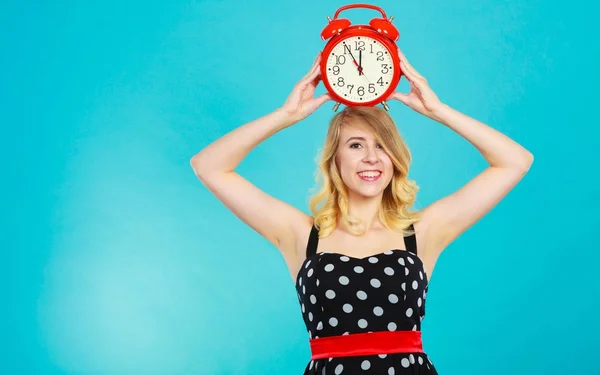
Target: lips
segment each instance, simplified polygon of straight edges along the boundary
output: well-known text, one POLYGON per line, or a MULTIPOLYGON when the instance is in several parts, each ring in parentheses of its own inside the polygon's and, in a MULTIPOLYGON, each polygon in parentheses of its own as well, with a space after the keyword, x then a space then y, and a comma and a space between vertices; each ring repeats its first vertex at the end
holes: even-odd
POLYGON ((378 180, 381 176, 382 172, 378 170, 369 170, 365 171, 361 171, 357 173, 358 176, 361 180, 370 182, 378 180))

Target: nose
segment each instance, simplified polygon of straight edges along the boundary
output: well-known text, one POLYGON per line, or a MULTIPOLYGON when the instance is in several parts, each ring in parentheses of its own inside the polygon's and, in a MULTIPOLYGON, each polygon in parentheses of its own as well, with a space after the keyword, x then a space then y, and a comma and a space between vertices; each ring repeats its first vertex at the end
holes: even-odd
POLYGON ((379 157, 375 148, 371 147, 366 147, 365 150, 365 154, 363 158, 363 161, 369 163, 375 163, 378 161, 379 157))

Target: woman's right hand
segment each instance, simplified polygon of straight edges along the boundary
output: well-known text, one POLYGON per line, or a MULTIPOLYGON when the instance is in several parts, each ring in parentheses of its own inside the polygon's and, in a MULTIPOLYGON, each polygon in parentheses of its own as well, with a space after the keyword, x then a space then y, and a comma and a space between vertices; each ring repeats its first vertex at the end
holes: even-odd
POLYGON ((320 74, 320 69, 321 53, 319 52, 309 72, 295 85, 293 90, 287 99, 285 103, 280 109, 288 116, 291 123, 295 123, 307 117, 327 101, 332 99, 327 93, 315 98, 314 96, 316 88, 321 79, 320 74))

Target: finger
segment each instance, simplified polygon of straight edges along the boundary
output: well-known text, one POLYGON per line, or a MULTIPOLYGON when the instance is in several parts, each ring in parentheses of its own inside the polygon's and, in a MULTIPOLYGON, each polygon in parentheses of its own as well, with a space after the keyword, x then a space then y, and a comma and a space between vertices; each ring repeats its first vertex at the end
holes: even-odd
POLYGON ((390 96, 390 98, 395 99, 405 104, 406 104, 409 96, 408 94, 404 94, 399 92, 393 92, 390 96))
POLYGON ((406 70, 410 70, 413 74, 414 76, 418 77, 423 78, 410 63, 407 59, 406 57, 400 49, 398 47, 398 54, 400 58, 401 62, 401 64, 404 63, 406 70))
POLYGON ((329 94, 324 94, 314 99, 313 104, 314 102, 314 108, 316 109, 323 105, 326 102, 333 99, 331 97, 329 94))
POLYGON ((321 52, 319 52, 316 57, 312 65, 307 74, 302 78, 305 78, 311 75, 313 71, 319 67, 321 58, 321 52))
POLYGON ((411 69, 406 65, 404 61, 401 61, 400 65, 403 72, 406 77, 412 85, 417 86, 421 84, 426 82, 425 78, 419 75, 415 71, 411 69))
POLYGON ((320 68, 316 67, 314 67, 312 71, 300 81, 299 85, 303 87, 304 87, 311 83, 315 83, 314 82, 316 79, 318 84, 318 80, 320 80, 320 68))

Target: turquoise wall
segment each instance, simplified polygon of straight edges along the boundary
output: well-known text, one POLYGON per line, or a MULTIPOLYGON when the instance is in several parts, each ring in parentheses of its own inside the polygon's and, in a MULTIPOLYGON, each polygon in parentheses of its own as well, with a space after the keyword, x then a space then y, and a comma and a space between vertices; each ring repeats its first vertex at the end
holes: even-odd
MULTIPOLYGON (((197 180, 188 164, 191 156, 223 134, 280 106, 324 44, 318 37, 328 17, 347 1, 139 1, 4 2, 0 7, 0 106, 2 178, 1 287, 2 296, 0 374, 144 375, 149 374, 300 374, 311 356, 291 277, 278 251, 224 208, 197 180)), ((378 1, 401 31, 400 47, 442 100, 453 107, 495 127, 531 150, 536 160, 528 175, 492 212, 450 246, 440 258, 431 280, 423 344, 441 374, 600 374, 596 357, 600 336, 597 227, 599 184, 597 180, 599 57, 597 6, 585 1, 383 1, 378 1)), ((313 186, 314 160, 322 144, 333 103, 327 103, 311 117, 264 142, 244 160, 237 171, 267 192, 307 212, 307 192, 313 186)), ((418 203, 421 207, 456 190, 487 165, 473 146, 451 131, 395 102, 390 110, 414 155, 411 175, 421 187, 418 203)), ((366 23, 377 12, 361 10, 342 13, 357 23, 366 23)))

